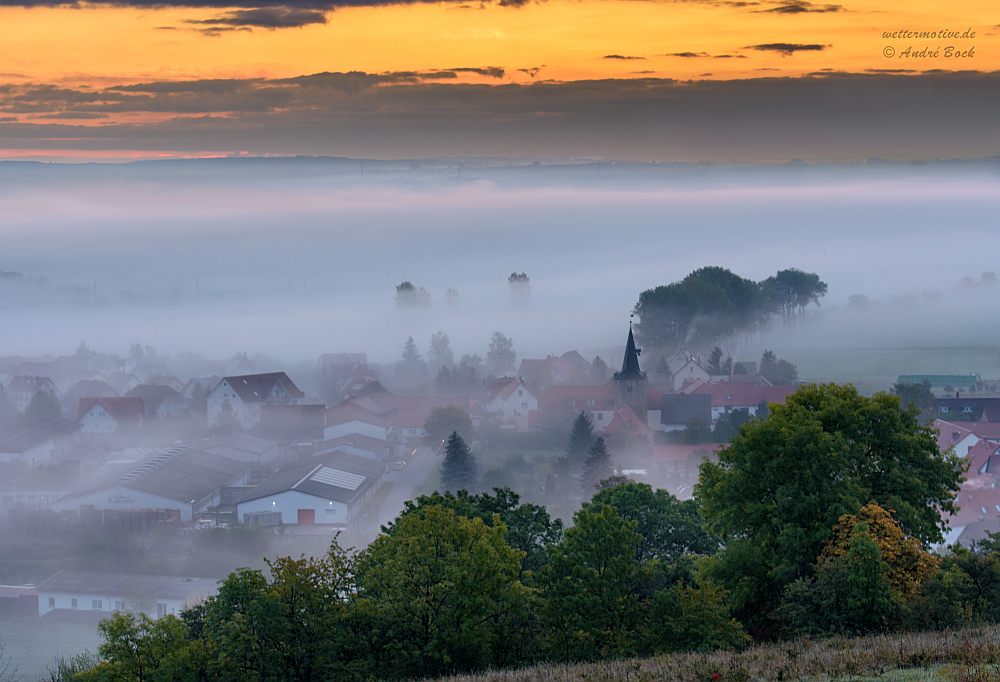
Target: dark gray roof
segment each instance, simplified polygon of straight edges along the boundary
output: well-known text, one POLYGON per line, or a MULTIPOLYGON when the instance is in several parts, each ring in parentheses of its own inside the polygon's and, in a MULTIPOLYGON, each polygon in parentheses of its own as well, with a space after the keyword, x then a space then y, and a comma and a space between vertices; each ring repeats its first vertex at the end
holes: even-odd
POLYGON ((264 481, 248 495, 240 500, 241 504, 250 501, 293 490, 336 502, 349 503, 369 485, 385 472, 382 465, 367 458, 337 451, 294 463, 282 469, 264 481))
POLYGON ((72 491, 62 502, 110 488, 120 486, 186 503, 203 499, 238 476, 248 468, 248 464, 221 456, 199 451, 191 451, 183 447, 176 447, 139 462, 126 471, 118 470, 108 474, 86 488, 72 491))
POLYGON ((98 573, 71 571, 60 571, 36 587, 37 592, 55 592, 60 593, 106 595, 110 597, 139 595, 166 599, 192 600, 216 595, 219 583, 216 579, 130 574, 98 573))
POLYGON ((710 394, 663 394, 661 398, 661 413, 660 420, 662 424, 686 424, 695 417, 700 417, 708 423, 712 422, 712 403, 710 394))
POLYGON ((11 453, 22 453, 32 448, 51 440, 64 437, 74 433, 81 428, 80 424, 59 418, 55 418, 37 422, 21 422, 0 431, 0 452, 11 453))

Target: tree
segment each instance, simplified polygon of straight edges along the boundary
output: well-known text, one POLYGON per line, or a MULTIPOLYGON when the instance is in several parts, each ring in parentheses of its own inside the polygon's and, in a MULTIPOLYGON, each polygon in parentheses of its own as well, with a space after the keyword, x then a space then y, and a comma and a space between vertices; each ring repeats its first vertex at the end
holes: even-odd
POLYGON ((693 445, 712 442, 712 432, 708 423, 701 417, 694 417, 685 425, 685 429, 681 433, 679 439, 681 443, 693 445))
POLYGON ((422 441, 425 446, 440 452, 445 441, 452 432, 456 433, 464 440, 471 440, 473 431, 472 419, 466 411, 454 405, 433 408, 424 423, 424 435, 422 441))
POLYGON ((419 381, 424 378, 427 370, 426 364, 422 360, 412 337, 408 337, 401 355, 401 362, 397 366, 397 379, 405 381, 419 381))
POLYGON ((40 390, 33 395, 31 400, 25 408, 23 415, 26 421, 35 423, 62 418, 62 408, 57 398, 51 392, 40 390))
POLYGON ((431 297, 428 291, 423 287, 418 288, 409 281, 405 281, 396 286, 395 304, 397 308, 424 306, 431 306, 431 297))
POLYGON ((583 465, 581 484, 585 495, 589 494, 601 480, 608 478, 615 473, 611 458, 603 437, 597 437, 588 452, 588 457, 583 465))
POLYGON ((574 466, 578 466, 585 460, 590 449, 594 442, 593 424, 589 418, 582 410, 573 423, 567 448, 566 454, 568 459, 574 466))
POLYGON ((731 356, 727 356, 721 366, 721 373, 725 375, 733 375, 733 360, 731 356))
POLYGON ((599 356, 595 356, 594 360, 591 364, 590 378, 592 383, 598 385, 606 383, 608 375, 608 368, 605 362, 599 356))
POLYGON ((493 333, 486 359, 486 363, 495 375, 501 375, 506 372, 514 369, 516 356, 512 339, 505 336, 502 332, 498 331, 493 333))
POLYGON ((187 630, 184 624, 172 614, 154 620, 141 613, 137 615, 123 612, 114 612, 110 617, 99 622, 98 627, 104 641, 97 649, 101 660, 97 665, 86 671, 78 674, 81 680, 88 682, 151 682, 162 680, 178 679, 177 671, 171 669, 188 647, 187 630))
POLYGON ((751 419, 748 408, 739 408, 733 410, 729 413, 722 416, 717 421, 713 435, 713 441, 720 443, 728 443, 738 432, 740 427, 751 419))
POLYGON ((404 345, 404 348, 401 357, 404 364, 409 365, 417 363, 421 361, 420 355, 412 336, 407 339, 404 345))
POLYGON ((606 507, 614 507, 623 519, 636 522, 636 531, 640 538, 636 551, 636 558, 640 563, 655 559, 669 564, 677 561, 685 554, 710 555, 718 550, 720 542, 702 529, 703 521, 699 512, 697 502, 693 500, 680 501, 665 490, 653 490, 651 486, 643 483, 626 482, 599 491, 590 501, 583 504, 583 509, 597 512, 606 507))
POLYGON ((470 490, 475 486, 477 475, 477 465, 475 457, 470 452, 464 440, 459 436, 457 432, 453 432, 448 438, 445 450, 445 457, 440 471, 442 488, 447 491, 470 490))
POLYGON ((511 617, 522 609, 530 595, 517 579, 521 554, 507 545, 503 523, 490 527, 477 518, 468 519, 443 506, 431 505, 420 514, 403 514, 396 522, 393 533, 380 535, 358 558, 359 605, 372 613, 372 623, 377 632, 379 655, 385 659, 381 677, 426 677, 482 667, 501 657, 508 638, 504 629, 511 617))
POLYGON ((901 382, 894 384, 892 392, 899 397, 902 405, 907 406, 912 403, 922 412, 929 412, 933 410, 936 404, 936 398, 931 388, 930 381, 925 379, 922 383, 910 382, 901 382))
POLYGON ((446 301, 449 306, 453 306, 457 305, 460 297, 459 293, 456 289, 449 287, 445 292, 446 301))
POLYGON ((240 430, 242 427, 238 417, 228 398, 225 398, 222 403, 218 414, 215 420, 215 430, 222 434, 228 434, 240 430))
POLYGON ((431 350, 429 357, 432 365, 438 367, 451 367, 454 363, 454 357, 450 345, 448 335, 442 331, 440 331, 431 335, 431 350))
POLYGON ((881 392, 865 398, 852 385, 803 385, 782 404, 775 403, 767 420, 752 420, 742 427, 730 446, 719 452, 719 462, 702 462, 700 479, 694 490, 710 531, 722 538, 727 548, 704 564, 705 574, 729 589, 744 616, 757 618, 776 604, 783 585, 809 573, 839 518, 845 514, 857 514, 870 500, 893 510, 902 530, 925 544, 942 540, 942 514, 952 514, 964 464, 956 455, 939 451, 933 430, 919 423, 915 408, 902 409, 897 398, 881 392))
POLYGON ((819 306, 819 298, 827 294, 827 285, 819 279, 818 275, 814 273, 806 273, 800 270, 792 268, 787 270, 780 271, 774 276, 770 277, 761 283, 768 297, 775 302, 786 323, 794 320, 796 313, 801 317, 804 313, 805 307, 812 302, 819 306))
POLYGON ((644 628, 645 618, 644 607, 652 581, 650 572, 644 571, 636 557, 641 538, 635 529, 638 523, 621 518, 614 507, 603 506, 598 510, 585 508, 576 512, 574 526, 567 530, 562 541, 551 550, 551 559, 543 574, 544 593, 547 599, 546 613, 556 654, 566 660, 586 660, 636 655, 644 628))
MULTIPOLYGON (((563 526, 561 519, 551 519, 545 507, 529 503, 521 503, 518 495, 508 488, 494 488, 492 493, 471 494, 462 489, 455 494, 448 492, 441 494, 436 492, 429 496, 421 496, 413 501, 406 501, 404 510, 400 515, 412 514, 423 515, 428 508, 439 506, 452 509, 456 515, 468 518, 480 518, 485 525, 492 527, 500 523, 506 528, 505 541, 514 549, 524 553, 521 563, 521 579, 528 570, 536 574, 548 561, 546 549, 561 541, 563 526)), ((390 535, 396 533, 397 520, 384 526, 382 531, 390 535)))
POLYGON ((762 356, 759 369, 760 374, 766 378, 771 384, 784 386, 791 385, 798 379, 798 375, 796 366, 790 362, 783 359, 779 360, 773 352, 769 350, 765 350, 762 356))
POLYGON ((706 366, 706 369, 710 375, 720 375, 723 373, 721 364, 723 356, 723 352, 720 347, 716 346, 711 350, 706 366))
POLYGON ((508 278, 509 285, 512 298, 516 301, 525 301, 530 295, 530 281, 528 276, 524 273, 513 272, 508 278))

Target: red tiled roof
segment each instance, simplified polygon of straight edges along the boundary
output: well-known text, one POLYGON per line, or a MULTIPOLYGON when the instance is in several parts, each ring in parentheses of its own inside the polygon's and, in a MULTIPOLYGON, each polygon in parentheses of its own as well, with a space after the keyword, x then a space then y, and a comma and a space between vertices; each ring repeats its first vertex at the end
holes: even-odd
POLYGON ((432 410, 439 407, 456 406, 469 413, 472 401, 468 398, 457 397, 397 396, 388 394, 373 397, 375 402, 391 411, 386 417, 390 424, 398 428, 423 428, 424 423, 432 410))
POLYGON ((757 386, 738 383, 724 382, 719 384, 709 383, 704 384, 689 393, 708 394, 712 396, 712 407, 726 406, 735 407, 756 407, 762 399, 769 403, 783 403, 788 395, 795 392, 795 386, 757 386))
POLYGON ((964 425, 960 425, 953 422, 947 422, 936 418, 933 424, 934 428, 940 430, 937 439, 939 449, 943 452, 952 446, 960 442, 973 432, 964 425))
POLYGON ((990 487, 973 490, 964 489, 959 492, 955 504, 960 508, 956 514, 945 519, 952 528, 963 526, 978 520, 996 518, 1000 515, 1000 490, 990 487))
POLYGON ((970 480, 976 478, 986 466, 989 461, 990 457, 997 453, 1000 448, 1000 444, 984 440, 980 440, 977 444, 969 448, 967 458, 969 462, 969 466, 965 477, 970 480))
POLYGON ((384 427, 388 426, 386 418, 381 413, 375 412, 360 404, 358 400, 347 400, 327 409, 326 414, 326 425, 331 426, 356 421, 360 421, 384 427))
POLYGON ((595 400, 595 404, 588 409, 601 410, 608 410, 613 408, 614 389, 612 384, 570 386, 568 385, 553 386, 546 390, 539 401, 540 410, 567 409, 579 410, 587 407, 587 400, 595 400), (574 400, 575 404, 570 403, 574 400))
POLYGON ((643 435, 649 441, 653 436, 653 430, 641 419, 638 416, 630 404, 626 404, 621 409, 616 412, 603 431, 604 435, 612 435, 622 428, 628 423, 631 422, 637 434, 643 435))
POLYGON ((504 392, 505 389, 512 384, 515 384, 518 380, 514 377, 505 377, 507 376, 498 378, 487 387, 488 401, 492 401, 496 396, 504 392))
POLYGON ((1000 441, 1000 422, 962 422, 961 426, 967 429, 980 438, 988 440, 1000 441))
POLYGON ((103 398, 81 398, 79 403, 78 422, 97 404, 104 408, 107 413, 115 419, 119 426, 132 425, 138 425, 141 421, 143 405, 143 400, 139 397, 107 397, 103 398))

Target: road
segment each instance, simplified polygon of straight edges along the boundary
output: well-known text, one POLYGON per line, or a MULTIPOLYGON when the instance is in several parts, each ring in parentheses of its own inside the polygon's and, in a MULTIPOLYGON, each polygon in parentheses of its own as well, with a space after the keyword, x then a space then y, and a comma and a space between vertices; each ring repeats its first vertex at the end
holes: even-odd
POLYGON ((435 467, 440 466, 439 456, 427 447, 421 447, 416 450, 416 454, 409 458, 406 468, 401 471, 390 471, 385 476, 385 480, 394 484, 387 496, 379 513, 379 526, 394 519, 404 508, 404 503, 414 498, 414 489, 422 484, 435 467))

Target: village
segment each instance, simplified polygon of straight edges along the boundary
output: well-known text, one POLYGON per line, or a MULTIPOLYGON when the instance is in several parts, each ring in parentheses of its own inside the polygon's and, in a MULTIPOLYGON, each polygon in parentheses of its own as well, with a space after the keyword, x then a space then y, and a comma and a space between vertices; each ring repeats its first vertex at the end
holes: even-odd
MULTIPOLYGON (((338 533, 349 546, 364 546, 416 496, 443 489, 439 477, 444 439, 454 430, 467 439, 479 461, 479 490, 505 488, 567 520, 587 495, 565 454, 571 431, 582 416, 609 444, 616 475, 690 499, 702 460, 713 457, 744 422, 783 402, 800 385, 794 366, 768 352, 759 361, 724 359, 719 348, 706 357, 682 349, 647 362, 628 329, 620 370, 611 372, 600 356, 588 360, 575 350, 514 364, 509 342, 500 332, 492 367, 467 356, 456 365, 437 334, 436 381, 409 338, 400 363, 386 368, 369 363, 364 351, 320 355, 312 372, 261 371, 247 353, 236 354, 213 375, 178 378, 163 360, 140 350, 127 359, 88 351, 52 359, 0 359, 5 424, 0 431, 0 508, 3 544, 20 557, 16 568, 1 566, 0 613, 54 617, 81 610, 104 614, 129 608, 160 616, 179 613, 186 603, 214 594, 214 582, 242 564, 260 565, 263 553, 321 553, 338 533), (80 560, 80 537, 95 538, 102 561, 80 560), (29 561, 41 546, 44 558, 29 561)), ((1000 395, 992 384, 972 374, 901 376, 896 387, 903 399, 916 388, 923 420, 933 423, 942 452, 952 449, 970 464, 945 544, 974 542, 1000 529, 1000 491, 995 490, 1000 447, 1000 395)))

